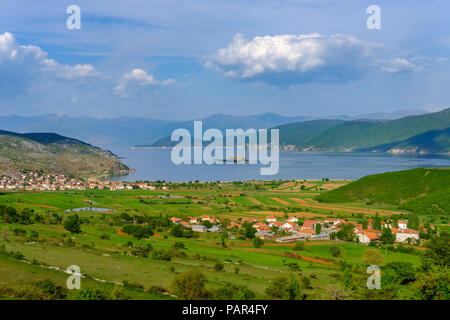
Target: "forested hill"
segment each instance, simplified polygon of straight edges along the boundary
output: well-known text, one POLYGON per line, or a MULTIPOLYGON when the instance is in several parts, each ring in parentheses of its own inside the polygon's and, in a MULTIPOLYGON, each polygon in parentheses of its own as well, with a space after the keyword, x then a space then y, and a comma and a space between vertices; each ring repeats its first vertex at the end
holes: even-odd
POLYGON ((450 149, 450 140, 446 129, 450 129, 450 107, 439 112, 407 117, 395 120, 382 121, 376 120, 363 120, 330 122, 326 123, 322 120, 317 120, 306 122, 300 122, 279 126, 280 132, 280 145, 294 145, 299 149, 306 151, 361 151, 365 150, 402 153, 409 151, 427 153, 447 153, 450 149))

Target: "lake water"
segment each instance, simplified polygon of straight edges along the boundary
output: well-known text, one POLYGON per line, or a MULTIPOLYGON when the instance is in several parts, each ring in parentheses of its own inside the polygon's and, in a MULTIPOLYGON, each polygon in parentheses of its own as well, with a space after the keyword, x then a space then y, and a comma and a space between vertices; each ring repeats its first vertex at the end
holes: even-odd
POLYGON ((197 180, 202 181, 272 180, 281 179, 322 179, 322 178, 355 180, 366 175, 390 171, 395 171, 421 167, 450 166, 450 156, 438 155, 394 155, 378 153, 327 153, 280 151, 279 170, 278 174, 271 176, 260 175, 260 165, 243 164, 183 165, 174 165, 171 160, 171 149, 132 149, 128 147, 111 147, 108 149, 120 156, 125 163, 136 171, 128 175, 109 179, 119 181, 130 181, 145 180, 152 181, 159 180, 184 182, 197 180))

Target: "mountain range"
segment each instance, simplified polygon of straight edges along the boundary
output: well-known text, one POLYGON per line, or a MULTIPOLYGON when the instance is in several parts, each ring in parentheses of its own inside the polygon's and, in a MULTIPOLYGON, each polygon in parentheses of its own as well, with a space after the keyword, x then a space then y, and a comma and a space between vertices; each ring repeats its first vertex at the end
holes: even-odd
MULTIPOLYGON (((0 117, 0 129, 16 132, 52 132, 82 140, 97 146, 103 146, 122 145, 126 146, 139 145, 149 145, 160 139, 170 135, 175 128, 192 128, 193 120, 185 121, 164 120, 136 117, 124 117, 99 119, 85 116, 80 117, 52 114, 46 114, 37 116, 21 116, 13 115, 0 117)), ((309 121, 317 119, 337 119, 344 120, 367 119, 394 119, 408 115, 423 114, 427 111, 419 110, 402 110, 390 113, 376 113, 353 116, 340 115, 325 117, 297 116, 290 117, 271 113, 265 113, 257 115, 241 116, 228 115, 220 113, 199 119, 203 121, 203 128, 216 128, 222 130, 229 128, 270 128, 284 124, 302 121, 309 121)))

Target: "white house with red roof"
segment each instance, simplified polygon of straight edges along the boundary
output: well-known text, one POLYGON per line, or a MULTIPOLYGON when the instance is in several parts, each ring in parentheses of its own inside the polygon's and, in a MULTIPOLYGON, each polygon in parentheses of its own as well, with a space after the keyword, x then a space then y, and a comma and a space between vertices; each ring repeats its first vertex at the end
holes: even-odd
POLYGON ((396 236, 396 242, 407 242, 409 238, 410 239, 419 240, 419 232, 415 230, 409 229, 404 229, 400 230, 395 230, 395 233, 393 230, 393 232, 396 236))
POLYGON ((282 224, 280 228, 287 231, 292 230, 294 228, 295 224, 288 222, 284 222, 286 223, 282 224))
POLYGON ((268 216, 266 219, 267 222, 276 222, 277 221, 275 216, 268 216))

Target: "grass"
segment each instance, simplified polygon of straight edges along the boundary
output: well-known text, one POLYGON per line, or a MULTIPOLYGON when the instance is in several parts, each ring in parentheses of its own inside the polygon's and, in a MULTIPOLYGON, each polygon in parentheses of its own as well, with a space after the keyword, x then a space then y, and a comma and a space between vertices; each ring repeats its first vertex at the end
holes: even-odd
MULTIPOLYGON (((8 251, 20 251, 28 261, 37 260, 41 264, 57 267, 64 270, 71 264, 78 265, 84 274, 107 281, 104 283, 86 279, 86 285, 99 286, 111 291, 115 282, 130 281, 142 284, 146 290, 155 285, 168 289, 174 277, 183 272, 197 268, 205 274, 208 280, 207 286, 213 288, 222 287, 226 281, 244 285, 256 292, 258 298, 264 298, 265 289, 275 277, 282 275, 291 276, 312 276, 312 289, 304 289, 310 299, 329 299, 328 286, 340 287, 340 282, 335 278, 340 269, 336 266, 307 261, 285 255, 293 252, 302 256, 338 261, 342 259, 350 263, 361 264, 363 253, 367 246, 338 242, 331 244, 327 242, 316 245, 307 245, 307 251, 292 251, 292 247, 267 245, 257 249, 250 245, 248 240, 226 239, 226 247, 222 247, 220 234, 201 234, 199 238, 177 238, 170 236, 167 229, 155 230, 157 234, 165 234, 166 238, 153 236, 147 239, 138 240, 126 235, 119 235, 112 218, 121 214, 155 216, 165 215, 185 218, 204 214, 229 218, 233 220, 244 217, 255 217, 264 219, 268 211, 274 210, 282 217, 283 210, 300 212, 308 208, 308 214, 329 214, 329 211, 297 204, 289 198, 304 198, 314 205, 309 191, 277 191, 261 183, 263 190, 256 190, 238 185, 224 184, 201 189, 194 186, 190 190, 181 188, 168 192, 133 190, 111 192, 103 190, 60 192, 10 192, 0 195, 0 204, 13 206, 17 208, 33 208, 37 214, 46 216, 55 213, 65 216, 71 214, 62 210, 91 206, 111 209, 113 213, 81 212, 78 215, 90 221, 82 225, 82 234, 72 235, 59 224, 47 224, 39 223, 24 225, 0 223, 0 245, 4 245, 8 251), (124 255, 129 240, 135 245, 150 243, 154 249, 168 249, 181 240, 185 245, 185 256, 178 256, 169 261, 124 255), (13 234, 15 228, 25 229, 28 234, 36 230, 39 234, 39 241, 31 242, 25 237, 13 234), (341 247, 344 254, 340 259, 332 257, 329 250, 332 244, 341 247), (19 205, 18 203, 37 204, 61 208, 57 209, 19 205), (246 193, 242 196, 224 197, 220 195, 227 192, 246 193), (223 272, 214 271, 215 263, 223 263, 225 267, 223 272), (266 205, 260 207, 247 198, 252 197, 266 205), (271 198, 281 198, 290 204, 284 205, 271 198), (297 263, 300 270, 293 270, 287 264, 297 263), (73 239, 74 247, 67 244, 68 238, 73 239), (105 233, 109 239, 100 239, 105 233), (230 198, 234 203, 227 203, 230 198)), ((62 285, 66 278, 66 274, 0 255, 0 286, 19 288, 30 285, 38 279, 49 278, 62 285), (12 272, 18 273, 18 280, 10 276, 12 272)), ((416 266, 420 266, 420 256, 415 254, 405 254, 379 249, 382 254, 386 254, 384 262, 397 261, 407 261, 416 266)), ((134 299, 152 299, 171 298, 166 295, 153 295, 141 290, 131 290, 128 294, 134 299)), ((381 207, 353 202, 345 206, 363 209, 381 207)), ((352 213, 341 212, 342 216, 352 219, 352 213)), ((371 214, 360 214, 367 217, 371 214)))

